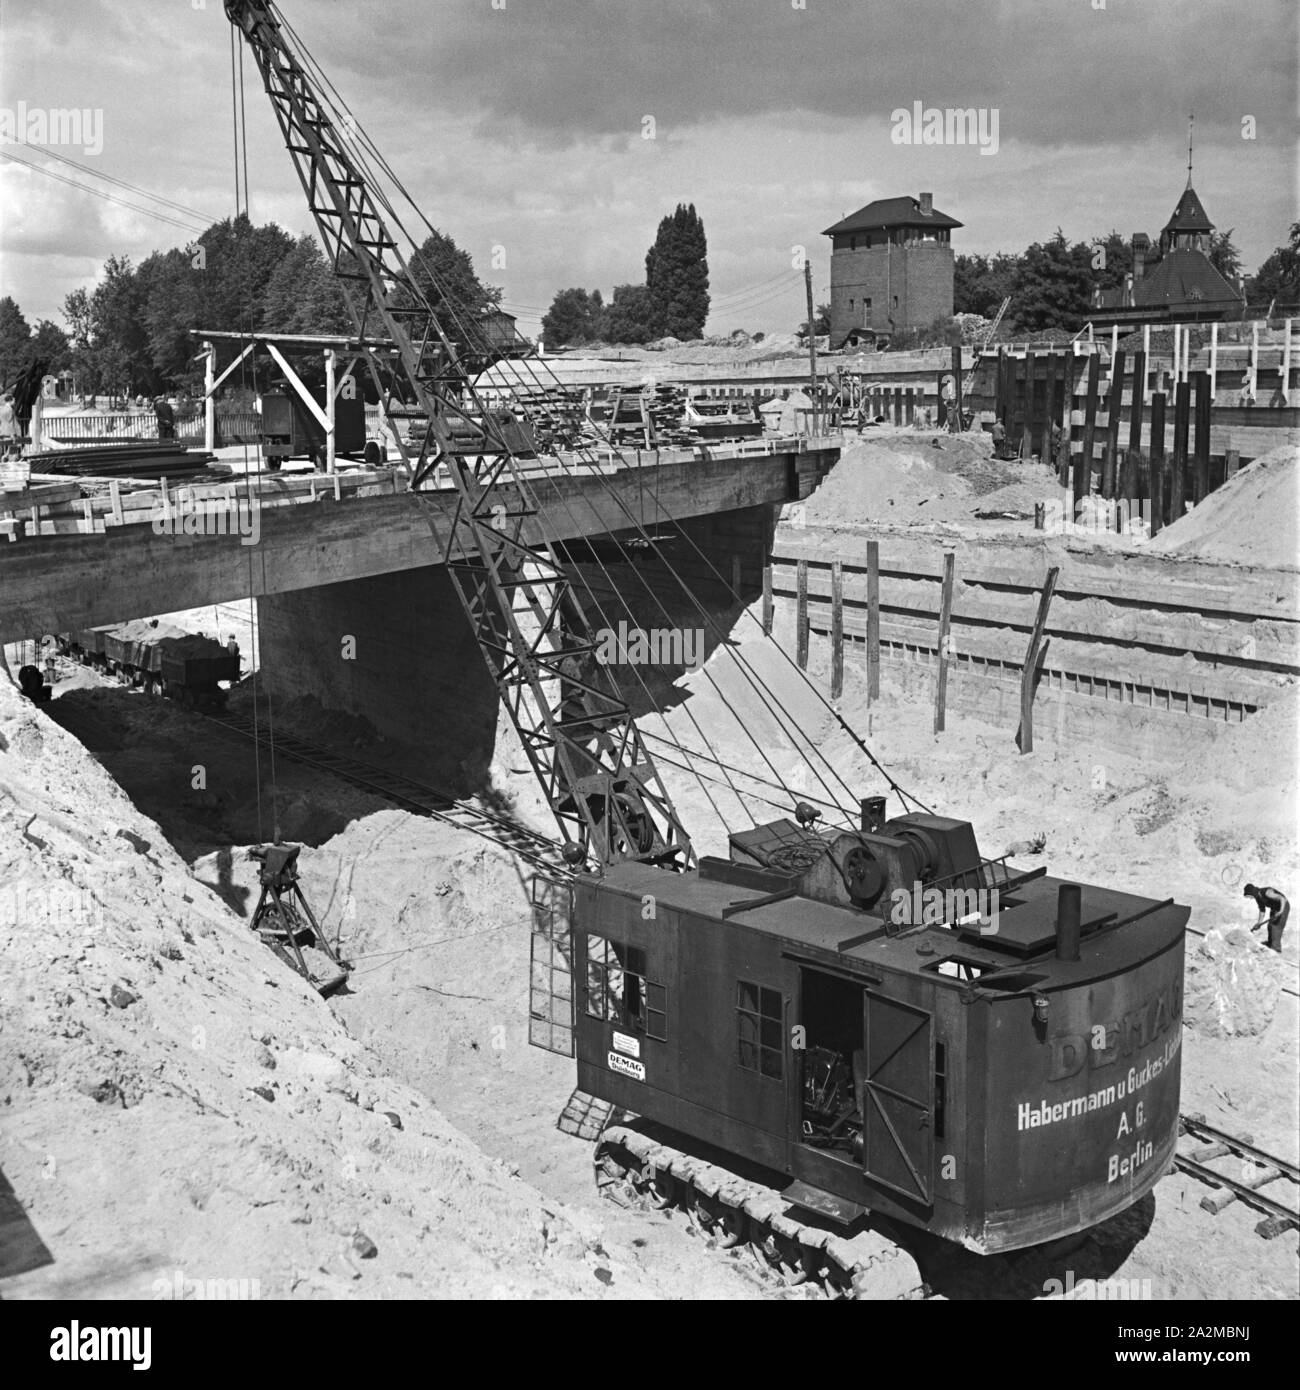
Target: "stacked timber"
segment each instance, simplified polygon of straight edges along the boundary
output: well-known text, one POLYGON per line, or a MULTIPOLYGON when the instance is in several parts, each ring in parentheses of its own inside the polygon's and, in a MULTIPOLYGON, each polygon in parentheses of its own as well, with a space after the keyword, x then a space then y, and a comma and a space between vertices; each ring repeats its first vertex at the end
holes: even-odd
POLYGON ((572 451, 597 441, 587 421, 583 392, 579 389, 547 388, 515 393, 513 404, 524 416, 532 430, 540 451, 572 451))
POLYGON ((173 441, 134 440, 107 445, 98 444, 41 453, 32 457, 43 473, 68 476, 78 476, 182 479, 205 474, 214 460, 212 455, 201 451, 191 451, 186 445, 173 441))
POLYGON ((651 448, 651 442, 643 392, 640 387, 616 387, 611 389, 607 404, 608 433, 611 443, 616 447, 651 448))
POLYGON ((691 446, 698 442, 698 436, 686 423, 688 394, 685 388, 673 383, 663 383, 655 386, 646 403, 654 441, 659 446, 691 446))

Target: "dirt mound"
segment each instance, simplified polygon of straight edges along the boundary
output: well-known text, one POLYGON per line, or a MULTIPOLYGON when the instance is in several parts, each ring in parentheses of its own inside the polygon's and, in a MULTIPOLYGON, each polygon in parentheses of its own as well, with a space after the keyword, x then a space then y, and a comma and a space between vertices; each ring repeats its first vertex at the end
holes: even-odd
POLYGON ((849 526, 869 521, 969 524, 984 535, 997 524, 977 517, 977 512, 1014 513, 1032 520, 1034 504, 1044 500, 1053 490, 1052 474, 1038 465, 992 459, 990 437, 981 435, 950 437, 906 432, 875 438, 849 438, 839 460, 805 507, 804 524, 832 527, 849 526))
POLYGON ((245 1288, 244 1296, 614 1296, 647 1289, 618 1257, 605 1254, 596 1224, 541 1195, 472 1145, 424 1096, 389 1078, 310 987, 280 964, 187 868, 84 750, 5 684, 0 685, 0 934, 0 1091, 7 1109, 0 1158, 27 1227, 25 1239, 8 1242, 0 1268, 5 1296, 195 1297, 195 1283, 245 1288))
POLYGON ((1250 1037, 1264 1033, 1274 1017, 1284 983, 1294 983, 1295 973, 1280 956, 1264 946, 1243 927, 1226 930, 1215 929, 1198 942, 1189 943, 1185 974, 1185 1017, 1187 1024, 1199 1032, 1219 1038, 1250 1037))
POLYGON ((893 441, 858 440, 848 443, 837 463, 806 505, 805 516, 809 524, 828 525, 876 520, 910 520, 929 515, 927 508, 940 499, 967 500, 972 490, 963 478, 943 475, 923 457, 898 449, 893 441))
POLYGON ((1260 456, 1178 521, 1165 529, 1148 547, 1153 552, 1267 568, 1296 569, 1300 564, 1300 447, 1287 444, 1260 456))

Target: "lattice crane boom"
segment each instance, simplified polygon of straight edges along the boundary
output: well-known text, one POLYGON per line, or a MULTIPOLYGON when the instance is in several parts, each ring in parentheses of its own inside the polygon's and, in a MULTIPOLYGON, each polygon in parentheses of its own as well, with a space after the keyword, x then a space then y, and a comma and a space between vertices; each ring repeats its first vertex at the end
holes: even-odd
POLYGON ((441 543, 452 581, 518 736, 559 824, 571 863, 597 868, 629 857, 681 869, 694 863, 692 846, 611 672, 596 661, 597 640, 572 585, 541 531, 532 494, 503 429, 476 392, 459 344, 435 311, 383 216, 383 201, 329 110, 271 0, 225 0, 226 15, 250 47, 335 275, 339 280, 384 410, 393 399, 377 354, 381 341, 397 355, 388 359, 428 422, 417 453, 397 437, 412 494, 441 543), (450 528, 439 524, 426 494, 441 464, 459 496, 450 528), (471 454, 453 446, 452 426, 468 424, 483 442, 471 454))

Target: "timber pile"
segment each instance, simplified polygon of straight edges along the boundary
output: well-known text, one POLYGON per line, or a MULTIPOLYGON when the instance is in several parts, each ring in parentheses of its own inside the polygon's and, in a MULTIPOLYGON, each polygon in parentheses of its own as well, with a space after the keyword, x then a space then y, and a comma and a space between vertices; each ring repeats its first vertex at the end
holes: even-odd
POLYGON ((647 417, 644 406, 644 396, 640 387, 628 388, 616 387, 611 390, 607 403, 608 417, 608 430, 610 441, 615 447, 630 446, 640 448, 652 448, 647 417))
POLYGON ((533 432, 539 451, 572 451, 599 441, 588 426, 582 391, 574 389, 539 389, 515 393, 513 404, 523 415, 533 432))
POLYGON ((671 446, 691 446, 700 439, 696 432, 687 425, 685 419, 688 403, 688 392, 684 387, 671 383, 656 385, 648 404, 656 444, 671 446))
POLYGON ((107 445, 95 445, 43 452, 35 458, 43 472, 57 475, 80 476, 182 479, 204 474, 214 460, 212 454, 191 451, 186 445, 173 441, 135 440, 107 445))

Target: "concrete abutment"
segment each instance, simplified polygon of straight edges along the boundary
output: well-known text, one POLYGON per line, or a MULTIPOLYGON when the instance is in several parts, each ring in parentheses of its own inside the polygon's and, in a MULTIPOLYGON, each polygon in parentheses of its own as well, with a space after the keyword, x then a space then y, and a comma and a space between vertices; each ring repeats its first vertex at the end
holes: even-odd
MULTIPOLYGON (((408 774, 454 796, 465 796, 485 786, 494 752, 499 710, 498 695, 445 567, 438 564, 263 596, 257 601, 262 686, 278 704, 312 695, 326 711, 364 719, 403 753, 408 774)), ((592 628, 703 629, 700 659, 710 653, 739 610, 731 590, 738 580, 741 604, 752 602, 761 591, 763 569, 770 559, 777 507, 764 503, 659 527, 652 545, 627 550, 607 536, 572 545, 561 555, 592 628), (674 575, 678 575, 710 616, 703 620, 674 575)), ((650 672, 611 667, 635 713, 643 711, 644 678, 655 688, 680 676, 683 666, 667 664, 650 672)))
POLYGON ((363 718, 409 756, 408 774, 457 797, 482 787, 494 752, 498 696, 445 567, 426 566, 377 576, 265 596, 257 602, 262 685, 277 702, 313 695, 326 710, 363 718))

